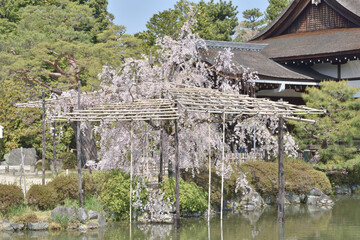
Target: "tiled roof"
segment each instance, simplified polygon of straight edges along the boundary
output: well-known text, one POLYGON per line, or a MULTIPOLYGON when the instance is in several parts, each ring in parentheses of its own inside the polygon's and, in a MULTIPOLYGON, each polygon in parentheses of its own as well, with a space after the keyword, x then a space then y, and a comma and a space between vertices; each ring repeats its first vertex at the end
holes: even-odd
POLYGON ((288 34, 264 40, 259 42, 269 44, 262 51, 263 54, 268 57, 273 59, 288 58, 292 57, 294 58, 302 56, 313 56, 327 54, 343 53, 356 51, 360 52, 360 28, 350 28, 346 29, 334 29, 319 31, 300 33, 288 34))

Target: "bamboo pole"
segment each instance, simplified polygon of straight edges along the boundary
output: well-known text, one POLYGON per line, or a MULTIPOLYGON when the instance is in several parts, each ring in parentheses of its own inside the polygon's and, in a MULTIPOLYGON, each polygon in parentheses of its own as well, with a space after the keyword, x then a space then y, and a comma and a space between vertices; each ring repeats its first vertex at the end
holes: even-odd
POLYGON ((223 202, 224 198, 223 194, 224 186, 224 170, 225 152, 225 118, 226 116, 224 111, 223 113, 223 134, 222 151, 222 156, 221 173, 221 213, 220 218, 222 221, 223 217, 223 202))
POLYGON ((158 182, 161 183, 163 178, 163 170, 164 154, 164 134, 163 125, 160 130, 160 156, 159 161, 160 159, 159 165, 159 169, 158 182))
MULTIPOLYGON (((79 201, 79 206, 82 207, 83 205, 83 201, 84 201, 83 197, 82 182, 81 177, 82 179, 81 167, 82 169, 81 154, 81 144, 80 137, 81 139, 80 126, 80 122, 77 122, 77 131, 76 135, 77 145, 77 161, 78 179, 78 183, 79 201)), ((80 111, 81 107, 81 98, 80 100, 81 94, 81 82, 79 79, 78 86, 78 108, 80 111)))
POLYGON ((278 201, 277 210, 278 214, 277 219, 279 223, 284 223, 285 221, 285 211, 284 207, 285 197, 285 185, 284 164, 284 155, 283 134, 283 128, 284 120, 282 116, 280 116, 279 119, 278 146, 278 158, 279 156, 278 163, 278 201))
POLYGON ((179 180, 180 176, 179 161, 179 146, 178 127, 178 122, 179 121, 175 120, 175 139, 176 149, 175 164, 176 182, 176 212, 175 223, 175 227, 177 230, 180 226, 180 215, 179 190, 179 180))
POLYGON ((56 124, 54 120, 53 123, 53 163, 54 175, 57 176, 56 161, 57 161, 56 154, 56 124))
POLYGON ((208 134, 209 134, 208 138, 209 142, 208 151, 208 160, 209 178, 208 197, 208 222, 210 221, 211 209, 211 133, 210 118, 210 114, 209 112, 208 127, 208 134))
POLYGON ((46 124, 45 115, 45 92, 43 89, 42 94, 42 111, 43 109, 42 118, 42 185, 45 185, 45 150, 45 129, 46 127, 45 122, 46 124))
MULTIPOLYGON (((132 222, 132 191, 133 173, 133 121, 131 121, 131 133, 130 142, 131 140, 130 147, 130 217, 129 215, 130 225, 132 222)), ((131 228, 131 225, 130 226, 131 228)))

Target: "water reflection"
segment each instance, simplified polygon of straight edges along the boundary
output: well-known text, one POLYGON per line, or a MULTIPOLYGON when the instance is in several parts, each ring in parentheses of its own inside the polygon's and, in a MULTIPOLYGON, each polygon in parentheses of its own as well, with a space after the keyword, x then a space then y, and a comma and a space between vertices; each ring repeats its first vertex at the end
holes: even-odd
POLYGON ((236 214, 225 214, 222 223, 218 217, 213 217, 209 223, 203 219, 182 219, 180 230, 176 230, 172 224, 143 224, 133 223, 131 226, 127 223, 110 223, 106 229, 84 233, 80 232, 21 232, 17 233, 7 232, 0 233, 0 239, 52 239, 56 240, 81 239, 87 240, 104 239, 143 239, 176 240, 183 239, 187 240, 198 239, 221 239, 225 240, 232 239, 248 240, 252 239, 261 240, 277 239, 282 240, 288 240, 292 239, 303 240, 324 239, 328 240, 343 239, 360 239, 360 199, 348 199, 344 198, 337 201, 333 209, 320 208, 309 206, 286 206, 286 225, 279 225, 276 221, 276 213, 275 208, 269 207, 249 212, 243 211, 236 214))

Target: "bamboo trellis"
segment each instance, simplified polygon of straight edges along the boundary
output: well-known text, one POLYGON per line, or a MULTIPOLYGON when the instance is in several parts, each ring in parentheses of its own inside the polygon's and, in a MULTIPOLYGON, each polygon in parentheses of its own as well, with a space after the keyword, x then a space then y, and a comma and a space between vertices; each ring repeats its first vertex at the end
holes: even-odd
MULTIPOLYGON (((222 114, 223 120, 223 143, 222 166, 222 185, 221 189, 223 189, 224 169, 223 165, 225 160, 224 148, 225 144, 225 128, 226 114, 237 115, 274 115, 279 117, 281 124, 283 118, 304 121, 309 121, 295 116, 315 114, 323 114, 323 111, 303 106, 299 106, 280 101, 276 102, 265 99, 254 98, 244 95, 221 92, 217 90, 192 87, 177 87, 164 89, 168 94, 168 99, 141 99, 128 103, 120 103, 116 104, 100 105, 84 110, 74 110, 73 112, 63 113, 57 116, 53 116, 51 120, 74 121, 107 121, 111 122, 120 121, 169 120, 175 120, 175 128, 177 131, 177 121, 181 115, 178 108, 180 107, 187 111, 192 112, 214 114, 222 114)), ((179 172, 178 168, 179 158, 177 153, 176 160, 176 186, 176 223, 179 219, 179 194, 178 190, 179 172)), ((40 101, 21 104, 17 104, 18 107, 40 107, 40 101)), ((283 207, 284 198, 279 200, 282 210, 281 214, 284 214, 283 207)), ((280 166, 282 153, 279 153, 279 177, 280 175, 280 166)), ((279 185, 284 183, 284 178, 279 178, 279 185)), ((223 205, 221 202, 221 220, 223 216, 223 205)), ((209 185, 211 182, 211 171, 209 171, 209 185)), ((279 136, 279 144, 282 143, 282 136, 279 136)), ((209 203, 208 214, 210 217, 210 205, 209 203)), ((220 197, 223 199, 223 190, 220 197)), ((209 200, 210 198, 210 187, 209 189, 209 200)), ((211 161, 209 157, 209 167, 211 161)))

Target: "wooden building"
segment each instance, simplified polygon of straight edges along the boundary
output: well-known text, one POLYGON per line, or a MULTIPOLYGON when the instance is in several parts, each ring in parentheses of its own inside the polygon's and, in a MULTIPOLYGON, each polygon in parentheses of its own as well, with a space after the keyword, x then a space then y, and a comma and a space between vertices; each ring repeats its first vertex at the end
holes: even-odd
MULTIPOLYGON (((247 43, 240 43, 213 41, 207 41, 208 53, 204 55, 205 61, 212 62, 219 49, 230 48, 234 54, 234 61, 257 71, 260 79, 256 81, 255 94, 259 97, 281 98, 291 102, 301 101, 301 94, 307 86, 317 86, 321 81, 332 80, 348 80, 350 86, 360 86, 360 0, 293 0, 289 6, 270 24, 247 43)), ((360 97, 360 92, 354 96, 360 97)))

